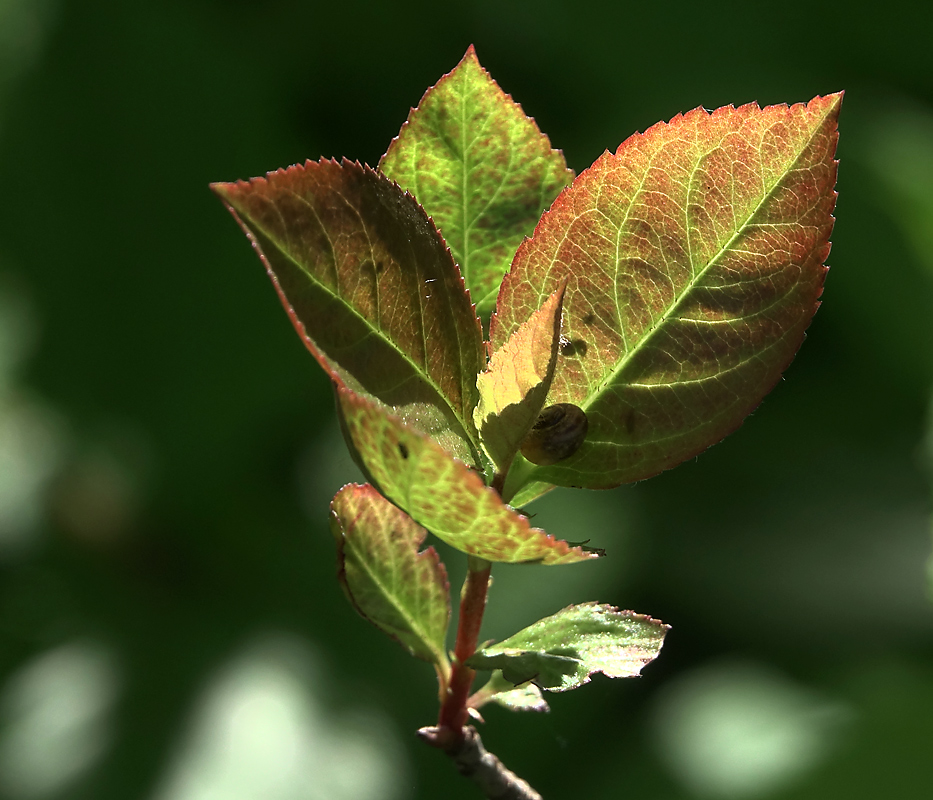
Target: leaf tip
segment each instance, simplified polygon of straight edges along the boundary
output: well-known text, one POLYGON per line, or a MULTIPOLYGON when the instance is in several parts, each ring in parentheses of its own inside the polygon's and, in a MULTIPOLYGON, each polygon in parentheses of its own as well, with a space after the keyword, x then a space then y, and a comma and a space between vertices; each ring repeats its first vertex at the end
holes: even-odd
POLYGON ((227 189, 231 184, 227 182, 218 182, 209 182, 208 188, 215 194, 222 198, 226 196, 227 189))

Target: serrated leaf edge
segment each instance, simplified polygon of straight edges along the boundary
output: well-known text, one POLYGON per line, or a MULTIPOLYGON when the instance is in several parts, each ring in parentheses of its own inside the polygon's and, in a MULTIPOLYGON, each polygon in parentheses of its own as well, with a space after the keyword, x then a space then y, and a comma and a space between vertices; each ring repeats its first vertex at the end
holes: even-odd
MULTIPOLYGON (((449 677, 450 665, 446 653, 445 642, 441 642, 440 647, 436 647, 421 625, 416 623, 372 571, 364 560, 358 560, 370 581, 379 588, 382 595, 408 624, 410 629, 415 632, 419 639, 429 645, 426 649, 433 653, 434 659, 426 659, 421 655, 416 653, 395 634, 391 632, 367 615, 359 605, 345 576, 345 549, 348 545, 346 530, 334 507, 337 497, 346 490, 358 490, 378 492, 369 484, 347 483, 337 492, 331 502, 329 511, 331 518, 336 521, 341 532, 341 538, 338 543, 338 578, 355 610, 365 619, 396 641, 415 657, 434 663, 440 673, 449 677)), ((442 574, 447 605, 447 623, 449 627, 451 612, 449 596, 450 586, 446 568, 435 548, 429 545, 422 550, 417 549, 425 542, 427 531, 423 526, 412 520, 424 533, 414 545, 415 558, 426 557, 433 561, 435 570, 442 574)))
MULTIPOLYGON (((565 170, 571 177, 571 183, 561 193, 572 184, 572 179, 576 177, 574 172, 567 164, 562 150, 553 147, 549 136, 542 131, 535 118, 525 112, 520 103, 514 100, 511 94, 505 92, 479 60, 474 46, 471 42, 462 58, 453 69, 441 76, 436 83, 426 89, 417 105, 410 108, 409 113, 399 132, 391 141, 386 151, 380 159, 377 168, 381 170, 383 164, 400 140, 411 123, 412 117, 421 107, 425 101, 441 84, 453 79, 458 70, 470 59, 490 83, 494 86, 519 114, 530 122, 547 143, 549 153, 559 155, 565 166, 565 170)), ((495 287, 475 304, 473 308, 482 307, 491 299, 498 295, 499 287, 495 287)), ((461 265, 455 260, 466 282, 469 273, 468 265, 461 265)))
MULTIPOLYGON (((557 210, 567 201, 566 196, 602 159, 615 158, 628 142, 645 137, 657 128, 669 125, 692 114, 700 113, 712 116, 719 112, 749 110, 765 111, 776 109, 790 110, 799 107, 807 108, 811 103, 838 97, 836 102, 828 105, 825 113, 816 125, 808 143, 817 135, 828 117, 839 114, 839 108, 845 93, 841 91, 813 97, 808 103, 778 104, 762 107, 753 102, 737 107, 729 105, 710 111, 701 106, 685 113, 679 113, 666 122, 659 122, 640 133, 634 133, 619 145, 614 154, 606 150, 596 162, 577 176, 573 182, 562 190, 549 209, 543 213, 531 237, 526 237, 517 249, 510 268, 500 286, 500 295, 507 284, 515 280, 514 269, 520 255, 536 236, 546 216, 553 210, 557 210)), ((726 245, 674 301, 641 341, 636 349, 630 351, 609 377, 600 381, 598 387, 579 404, 585 411, 593 404, 607 385, 611 385, 613 381, 691 292, 697 281, 727 249, 726 245)), ((698 455, 739 428, 747 417, 780 380, 783 374, 793 361, 806 335, 804 328, 789 357, 776 371, 774 380, 759 397, 743 408, 737 422, 717 440, 690 453, 673 464, 661 467, 655 471, 639 476, 637 480, 645 480, 698 455)), ((829 212, 830 228, 825 241, 819 244, 825 251, 820 259, 822 271, 820 282, 813 299, 814 305, 811 320, 819 306, 825 278, 830 268, 825 262, 831 247, 830 238, 835 217, 829 212)), ((538 467, 529 475, 524 487, 534 483, 551 484, 561 479, 550 476, 562 469, 559 464, 546 467, 538 467)), ((616 480, 601 484, 588 483, 586 489, 610 489, 620 485, 616 480)), ((490 321, 489 341, 495 339, 498 326, 498 314, 493 314, 490 321)), ((767 197, 779 186, 787 171, 768 190, 767 197)), ((838 128, 831 133, 834 140, 833 156, 838 142, 838 128)), ((834 206, 839 193, 834 188, 831 192, 834 206)), ((803 155, 806 146, 802 146, 793 164, 803 155)), ((838 159, 832 158, 833 169, 838 170, 838 159)), ((738 235, 737 231, 730 239, 730 245, 738 235)), ((761 208, 763 199, 753 214, 761 208)), ((560 481, 557 485, 572 485, 560 481)))
MULTIPOLYGON (((323 158, 316 162, 311 159, 269 172, 265 175, 228 183, 219 182, 210 184, 210 188, 217 194, 246 235, 261 261, 292 324, 302 341, 329 377, 341 386, 352 390, 339 369, 332 365, 326 354, 317 347, 282 289, 276 273, 251 229, 226 197, 224 191, 229 186, 239 187, 267 184, 272 176, 287 175, 294 170, 306 170, 308 165, 329 163, 344 168, 356 168, 394 186, 423 213, 431 231, 442 245, 457 273, 457 278, 471 308, 479 345, 478 364, 481 369, 485 363, 485 350, 481 323, 462 273, 453 257, 445 239, 430 216, 424 210, 415 197, 379 170, 344 157, 340 160, 323 158)), ((320 290, 342 302, 347 311, 360 320, 371 333, 387 343, 412 369, 419 379, 425 381, 461 425, 465 439, 469 444, 479 465, 479 435, 472 420, 472 411, 476 404, 475 376, 461 373, 460 378, 464 407, 459 411, 429 374, 411 359, 386 332, 375 327, 353 307, 345 302, 328 287, 321 284, 284 250, 280 242, 269 236, 283 256, 293 263, 307 278, 317 284, 320 290)), ((457 329, 458 346, 463 344, 457 329)))
MULTIPOLYGON (((509 640, 519 635, 531 627, 571 609, 590 607, 600 608, 607 614, 618 615, 641 622, 654 623, 664 630, 658 648, 658 654, 662 648, 665 637, 671 626, 646 614, 642 614, 629 610, 621 610, 617 607, 595 601, 588 602, 572 604, 522 629, 501 642, 479 648, 474 655, 481 655, 489 658, 499 655, 519 657, 524 654, 537 654, 550 655, 549 650, 535 650, 519 648, 506 648, 498 652, 487 652, 501 646, 509 640)), ((593 674, 606 674, 601 668, 588 671, 578 684, 567 688, 538 686, 539 689, 553 693, 560 693, 578 688, 589 683, 593 674)), ((556 658, 562 658, 585 666, 585 660, 568 656, 550 656, 556 658)), ((641 669, 658 656, 654 656, 637 669, 632 677, 640 677, 641 669)), ((469 658, 466 663, 479 671, 487 671, 472 665, 469 658)), ((520 686, 528 682, 536 684, 533 678, 515 686, 520 686)), ((493 671, 502 668, 495 667, 488 671, 493 671)))
MULTIPOLYGON (((490 497, 492 502, 514 516, 523 531, 538 539, 544 548, 556 553, 561 557, 573 555, 575 560, 569 562, 559 561, 550 563, 555 566, 560 564, 585 562, 603 557, 604 553, 584 550, 580 547, 571 547, 567 542, 530 525, 527 517, 519 513, 511 506, 504 503, 498 493, 484 482, 479 473, 445 451, 431 438, 390 411, 382 404, 377 405, 373 400, 344 387, 338 387, 337 392, 341 402, 357 403, 364 406, 368 404, 379 410, 394 426, 423 441, 428 448, 435 448, 447 458, 459 472, 458 482, 470 491, 490 497)), ((489 557, 488 553, 470 551, 450 543, 448 537, 455 538, 461 534, 454 533, 427 526, 408 510, 403 508, 417 523, 456 549, 497 563, 542 563, 542 558, 519 561, 502 561, 489 557)), ((351 439, 362 455, 362 451, 353 436, 352 428, 348 423, 351 439)), ((402 508, 401 503, 384 494, 387 499, 402 508)))
MULTIPOLYGON (((788 173, 792 171, 804 154, 808 145, 822 132, 822 126, 827 118, 838 111, 839 103, 827 106, 826 112, 814 126, 810 138, 801 145, 795 158, 767 190, 760 201, 729 239, 701 270, 694 274, 683 290, 672 302, 667 310, 634 348, 628 351, 613 371, 599 383, 599 387, 580 404, 585 411, 601 393, 603 387, 614 384, 616 379, 651 340, 666 321, 676 313, 678 308, 689 296, 706 275, 729 250, 730 246, 741 236, 758 213, 780 186, 788 173)), ((722 108, 729 110, 753 109, 760 111, 777 108, 789 110, 795 107, 806 108, 809 104, 800 103, 791 105, 779 104, 762 109, 755 103, 748 103, 736 109, 731 105, 722 108)), ((685 119, 692 114, 702 113, 711 117, 724 110, 719 108, 711 113, 699 107, 689 112, 676 115, 666 126, 677 120, 685 119)), ((612 158, 619 158, 618 154, 629 141, 646 137, 652 129, 666 123, 659 123, 642 134, 635 134, 620 145, 612 158)), ((822 279, 814 299, 814 314, 824 287, 822 279)), ((815 249, 825 248, 828 254, 830 229, 825 243, 820 241, 815 249)), ((829 269, 823 263, 822 268, 823 279, 829 269)), ((786 365, 779 370, 775 384, 785 369, 786 365)), ((799 348, 799 344, 791 356, 791 361, 799 348)), ((825 97, 813 98, 810 103, 825 97)), ((838 161, 834 159, 833 163, 838 166, 838 161)), ((830 214, 830 220, 836 219, 830 214)), ((838 196, 834 189, 833 196, 838 196)))

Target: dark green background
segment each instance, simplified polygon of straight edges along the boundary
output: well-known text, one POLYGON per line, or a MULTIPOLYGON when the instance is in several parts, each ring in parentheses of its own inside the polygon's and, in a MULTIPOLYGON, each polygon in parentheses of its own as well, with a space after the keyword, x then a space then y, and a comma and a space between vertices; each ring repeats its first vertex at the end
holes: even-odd
MULTIPOLYGON (((472 41, 484 66, 540 125, 578 173, 633 132, 699 105, 798 102, 843 88, 837 216, 824 304, 785 379, 738 432, 700 457, 648 482, 596 495, 569 491, 544 502, 535 524, 610 551, 599 564, 560 568, 497 568, 486 635, 499 638, 572 601, 601 600, 653 615, 673 625, 664 652, 639 681, 597 680, 574 694, 554 696, 547 717, 488 710, 485 743, 549 798, 693 798, 660 755, 656 720, 690 678, 736 663, 782 679, 841 711, 825 756, 795 781, 762 795, 787 800, 933 797, 933 619, 926 591, 930 495, 922 445, 933 377, 933 267, 921 243, 933 222, 916 198, 933 185, 933 50, 922 4, 509 2, 425 3, 68 0, 36 5, 6 1, 28 15, 43 7, 32 62, 20 64, 11 41, 0 103, 0 279, 31 304, 39 342, 17 373, 17 386, 58 415, 66 445, 29 543, 0 561, 0 671, 13 676, 62 643, 95 641, 113 655, 121 678, 112 716, 112 747, 55 797, 121 800, 150 797, 169 769, 200 696, 220 668, 271 635, 310 644, 318 677, 308 683, 333 720, 366 706, 385 714, 406 765, 399 798, 476 797, 445 760, 411 735, 437 713, 433 674, 353 613, 337 586, 326 502, 352 473, 336 436, 329 383, 297 339, 254 253, 206 184, 247 177, 309 158, 348 156, 374 165, 423 91, 454 66, 472 41)), ((454 573, 461 557, 443 551, 454 573)))

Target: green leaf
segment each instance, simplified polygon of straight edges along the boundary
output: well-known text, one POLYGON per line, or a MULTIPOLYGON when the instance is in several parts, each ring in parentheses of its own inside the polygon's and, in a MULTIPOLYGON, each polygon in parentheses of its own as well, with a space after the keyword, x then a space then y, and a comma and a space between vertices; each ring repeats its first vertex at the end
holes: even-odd
POLYGON ((340 490, 331 503, 331 529, 338 546, 338 575, 349 600, 360 614, 403 645, 412 654, 434 664, 445 685, 449 671, 449 663, 445 653, 445 639, 450 617, 449 585, 445 568, 432 546, 418 552, 427 532, 401 510, 387 501, 372 486, 350 484, 340 490))
POLYGON ((516 686, 504 678, 500 670, 495 670, 485 685, 468 699, 468 707, 478 709, 488 703, 493 702, 505 708, 515 711, 525 711, 548 712, 550 709, 543 697, 540 689, 534 684, 529 682, 516 686))
POLYGON ((494 348, 500 347, 551 292, 566 280, 562 345, 547 403, 572 402, 588 413, 589 434, 581 449, 563 462, 534 470, 529 480, 600 489, 646 478, 697 454, 736 428, 773 386, 798 349, 822 291, 835 201, 837 118, 842 97, 838 94, 793 106, 722 108, 712 113, 699 109, 633 136, 578 177, 543 216, 532 238, 521 245, 501 291, 489 334, 494 348))
MULTIPOLYGON (((508 500, 509 504, 515 508, 520 509, 549 492, 555 488, 554 484, 540 481, 531 481, 527 482, 523 479, 517 481, 516 485, 521 487, 508 500)), ((531 470, 535 469, 535 465, 528 463, 529 475, 531 470)), ((516 454, 516 461, 523 461, 521 454, 516 454)))
POLYGON ((458 271, 441 237, 418 203, 384 176, 357 163, 325 160, 297 165, 245 182, 212 185, 255 246, 298 333, 325 370, 337 383, 376 397, 417 428, 443 441, 455 455, 477 464, 472 413, 476 400, 475 376, 485 363, 481 329, 458 271))
POLYGON ((542 212, 573 178, 560 151, 553 150, 547 137, 482 68, 471 45, 458 66, 427 91, 380 162, 379 168, 415 196, 439 227, 461 269, 467 286, 483 315, 491 311, 501 281, 522 238, 530 234, 542 212))
POLYGON ((534 424, 544 405, 554 372, 560 338, 562 304, 564 292, 563 286, 546 299, 544 303, 509 339, 492 357, 487 371, 479 375, 477 381, 479 401, 474 411, 474 419, 486 451, 501 470, 507 468, 523 440, 534 424))
POLYGON ((563 564, 587 560, 599 556, 568 544, 530 526, 527 519, 504 504, 494 490, 486 486, 478 473, 451 456, 432 440, 367 398, 339 388, 338 395, 349 437, 381 492, 423 526, 456 549, 491 562, 563 564))
POLYGON ((611 678, 637 676, 645 665, 657 657, 669 626, 647 616, 619 610, 611 606, 588 603, 569 606, 556 614, 538 621, 501 643, 480 650, 465 662, 475 670, 501 669, 505 679, 515 685, 532 682, 539 687, 551 691, 567 691, 587 683, 592 673, 601 672, 611 678))

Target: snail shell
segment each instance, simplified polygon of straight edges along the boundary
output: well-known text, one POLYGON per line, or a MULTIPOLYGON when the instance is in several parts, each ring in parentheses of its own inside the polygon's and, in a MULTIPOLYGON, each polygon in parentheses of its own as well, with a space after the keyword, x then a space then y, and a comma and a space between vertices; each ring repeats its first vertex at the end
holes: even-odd
POLYGON ((547 466, 567 458, 577 451, 585 439, 588 428, 588 422, 585 412, 578 406, 567 403, 560 403, 544 408, 521 446, 521 454, 531 462, 540 466, 547 466))

